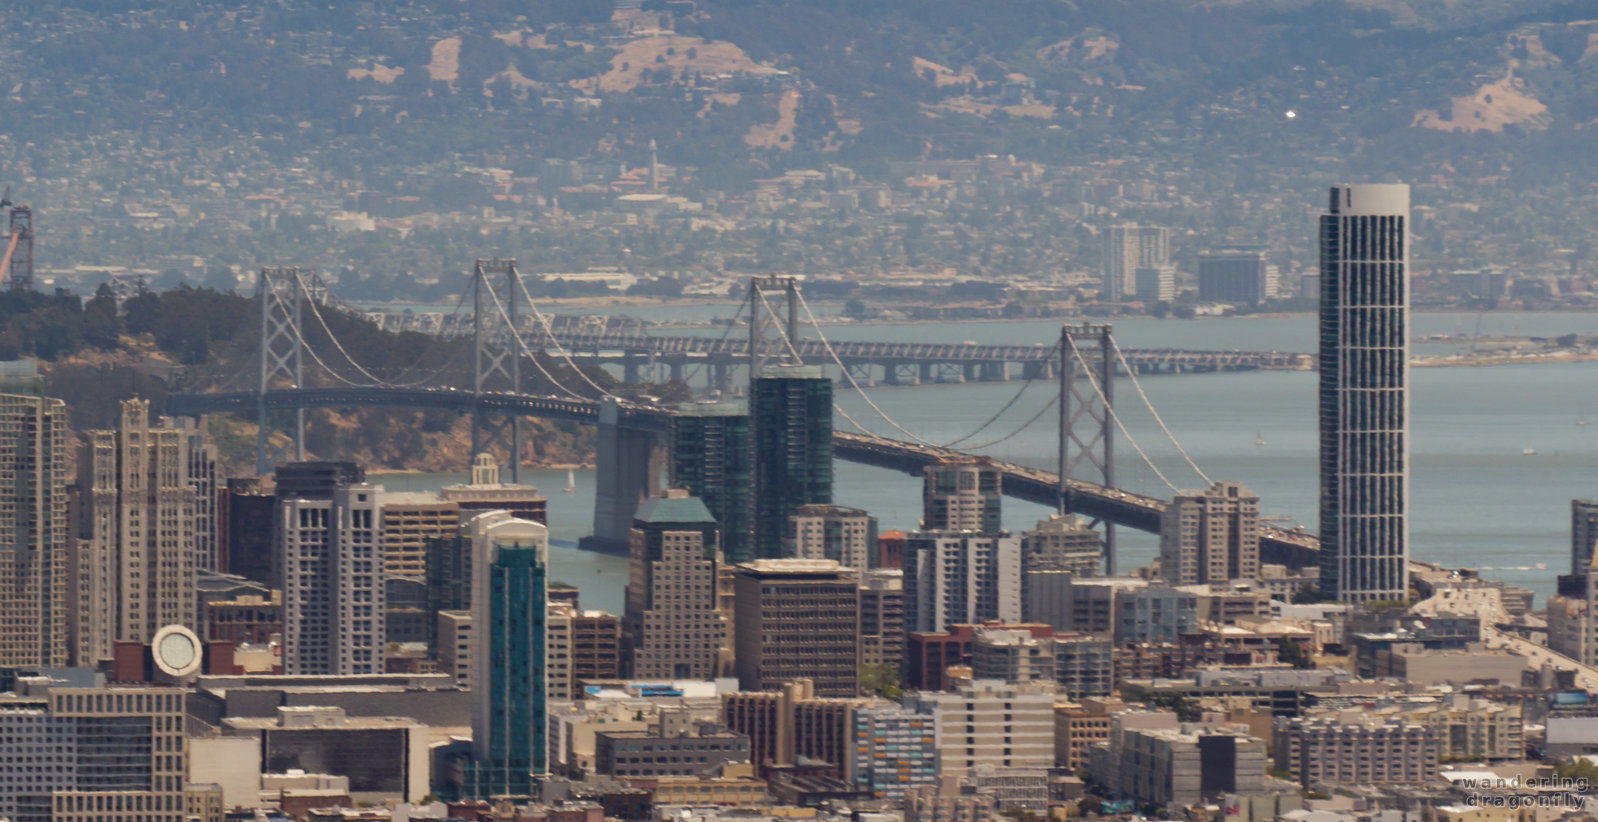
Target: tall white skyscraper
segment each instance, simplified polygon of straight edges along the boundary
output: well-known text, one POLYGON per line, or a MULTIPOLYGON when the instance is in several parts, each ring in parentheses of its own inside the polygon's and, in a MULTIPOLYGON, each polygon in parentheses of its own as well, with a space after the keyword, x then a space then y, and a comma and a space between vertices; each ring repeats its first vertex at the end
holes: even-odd
POLYGON ((1102 262, 1103 278, 1100 299, 1110 301, 1122 300, 1134 297, 1137 291, 1136 272, 1140 269, 1160 268, 1169 264, 1169 229, 1160 227, 1126 224, 1105 229, 1102 262))
POLYGON ((384 673, 386 641, 382 540, 382 486, 363 483, 335 485, 326 496, 286 497, 278 501, 275 551, 282 557, 280 582, 283 593, 283 672, 288 675, 332 675, 377 674, 384 673))
POLYGON ((1402 599, 1407 596, 1409 447, 1408 243, 1409 186, 1400 184, 1335 185, 1330 192, 1329 210, 1320 219, 1321 265, 1319 383, 1321 492, 1321 589, 1327 596, 1350 602, 1402 599))
POLYGON ((122 402, 118 429, 88 432, 79 467, 85 521, 73 559, 72 578, 77 666, 91 666, 111 657, 115 640, 150 641, 161 627, 173 624, 196 627, 197 596, 195 587, 197 492, 189 480, 189 437, 181 430, 150 426, 149 401, 134 399, 122 402))

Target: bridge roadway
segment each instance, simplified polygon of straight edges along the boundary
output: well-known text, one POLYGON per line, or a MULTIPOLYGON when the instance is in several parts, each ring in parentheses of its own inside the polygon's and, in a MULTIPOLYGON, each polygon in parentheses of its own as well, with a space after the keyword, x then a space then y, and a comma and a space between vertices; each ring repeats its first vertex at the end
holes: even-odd
MULTIPOLYGON (((831 341, 831 348, 845 365, 894 363, 903 365, 927 363, 976 366, 1010 362, 1033 366, 1057 363, 1059 356, 1054 345, 998 345, 974 343, 943 343, 831 341)), ((555 341, 573 353, 623 352, 673 360, 739 361, 747 358, 749 340, 731 335, 721 339, 693 336, 660 336, 628 331, 587 332, 560 330, 553 334, 555 341)), ((1270 351, 1210 351, 1175 349, 1124 349, 1128 365, 1139 373, 1175 370, 1239 370, 1272 369, 1305 370, 1314 367, 1313 355, 1270 351)), ((816 339, 801 339, 795 347, 806 363, 832 363, 826 344, 816 339)), ((548 334, 537 334, 535 342, 548 341, 548 334)))
MULTIPOLYGON (((445 409, 468 413, 480 405, 486 410, 589 424, 599 424, 601 403, 595 401, 504 393, 486 393, 480 396, 458 389, 313 388, 268 391, 265 398, 269 410, 321 407, 398 406, 445 409)), ((1156 534, 1166 501, 1079 480, 1069 481, 1065 508, 1073 513, 1156 534)), ((947 458, 966 456, 961 452, 837 430, 834 434, 834 456, 850 462, 895 470, 920 478, 923 467, 947 458)), ((995 461, 1003 473, 1002 490, 1005 495, 1054 508, 1059 503, 1058 476, 1055 472, 995 461)), ((1315 563, 1319 548, 1318 538, 1311 534, 1261 525, 1261 561, 1286 564, 1294 568, 1315 563)), ((173 415, 254 411, 258 405, 258 395, 249 392, 168 396, 167 413, 173 415)), ((662 406, 627 404, 619 407, 618 425, 631 431, 665 433, 676 411, 662 406)))

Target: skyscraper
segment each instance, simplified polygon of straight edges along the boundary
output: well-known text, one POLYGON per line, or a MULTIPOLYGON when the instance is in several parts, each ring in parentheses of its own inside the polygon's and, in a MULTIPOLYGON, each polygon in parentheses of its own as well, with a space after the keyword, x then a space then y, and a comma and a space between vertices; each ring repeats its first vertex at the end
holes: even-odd
POLYGON ((832 503, 832 384, 819 366, 781 364, 763 366, 752 386, 751 421, 755 473, 754 558, 780 558, 789 517, 801 504, 832 503))
POLYGON ((965 531, 995 532, 1001 530, 1001 492, 1002 472, 990 459, 984 457, 946 458, 923 469, 923 514, 922 531, 965 531))
POLYGON ((1198 291, 1200 301, 1253 305, 1257 305, 1277 297, 1278 275, 1275 267, 1269 264, 1267 250, 1263 247, 1233 247, 1201 253, 1198 258, 1198 291))
POLYGON ((149 401, 134 399, 123 402, 117 430, 89 431, 79 463, 81 493, 86 516, 83 536, 74 552, 73 573, 76 597, 76 664, 90 666, 111 657, 114 640, 150 641, 161 627, 173 624, 197 626, 197 594, 195 589, 197 493, 189 481, 189 439, 182 430, 152 427, 149 420, 149 401))
POLYGON ((275 536, 284 612, 282 660, 285 675, 332 675, 377 674, 385 672, 386 630, 386 595, 382 564, 382 486, 339 482, 324 490, 301 486, 302 495, 279 496, 275 536))
POLYGON ((1169 230, 1165 228, 1127 224, 1108 228, 1104 234, 1102 265, 1103 278, 1100 296, 1101 301, 1117 301, 1126 299, 1136 295, 1136 270, 1147 268, 1159 268, 1169 264, 1169 230))
POLYGON ((704 504, 683 489, 672 488, 640 505, 631 532, 630 572, 625 595, 624 639, 630 652, 632 677, 655 679, 713 678, 723 671, 728 642, 728 625, 718 599, 720 553, 717 547, 717 524, 704 504))
POLYGON ((545 659, 547 606, 548 530, 543 524, 514 518, 506 512, 488 512, 473 518, 469 524, 473 546, 473 761, 461 791, 473 798, 532 795, 533 777, 547 773, 547 691, 545 659))
POLYGON ((1254 579, 1259 574, 1259 498, 1238 482, 1217 482, 1205 491, 1187 491, 1178 493, 1162 514, 1160 537, 1160 569, 1162 577, 1173 584, 1221 584, 1238 579, 1254 579))
POLYGON ((67 555, 66 408, 62 400, 17 394, 0 394, 0 667, 62 666, 68 662, 67 555))
POLYGON ((683 403, 672 421, 670 440, 670 474, 672 484, 686 489, 701 500, 720 526, 722 554, 730 564, 752 559, 754 488, 753 458, 750 436, 750 416, 742 402, 683 403))
POLYGON ((1334 185, 1328 211, 1320 220, 1321 272, 1319 378, 1321 493, 1321 589, 1326 596, 1350 602, 1402 599, 1407 595, 1409 446, 1408 441, 1408 237, 1409 187, 1401 184, 1334 185))

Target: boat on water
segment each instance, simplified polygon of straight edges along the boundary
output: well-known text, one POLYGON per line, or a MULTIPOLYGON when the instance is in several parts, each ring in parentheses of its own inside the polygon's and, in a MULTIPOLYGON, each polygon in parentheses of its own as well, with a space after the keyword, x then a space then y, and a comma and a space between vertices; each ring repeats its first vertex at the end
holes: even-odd
POLYGON ((1523 455, 1535 455, 1537 452, 1532 447, 1528 447, 1523 450, 1523 455))
POLYGON ((566 486, 562 489, 564 493, 575 493, 576 489, 575 482, 575 474, 574 469, 569 468, 567 482, 566 486))
POLYGON ((1581 415, 1576 422, 1576 426, 1585 426, 1589 425, 1589 421, 1586 419, 1585 415, 1581 415))
POLYGON ((1260 448, 1264 447, 1267 443, 1263 438, 1262 433, 1258 432, 1257 431, 1255 443, 1256 448, 1260 448))

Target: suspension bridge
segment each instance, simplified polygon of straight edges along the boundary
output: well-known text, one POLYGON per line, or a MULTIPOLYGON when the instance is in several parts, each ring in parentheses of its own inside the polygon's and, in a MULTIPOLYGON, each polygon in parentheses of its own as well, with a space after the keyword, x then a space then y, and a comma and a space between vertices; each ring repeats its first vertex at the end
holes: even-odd
MULTIPOLYGON (((512 482, 519 480, 522 419, 532 417, 596 425, 598 430, 598 487, 590 547, 624 551, 637 503, 655 491, 658 456, 676 410, 658 403, 620 396, 582 372, 579 358, 531 299, 512 260, 479 260, 460 305, 471 299, 471 386, 454 386, 453 356, 427 374, 382 378, 356 361, 333 333, 324 312, 347 311, 311 271, 291 268, 264 268, 259 277, 260 345, 250 389, 170 394, 168 414, 242 413, 260 420, 256 468, 264 474, 277 459, 304 459, 304 414, 307 409, 376 406, 445 410, 472 416, 472 453, 496 449, 507 455, 512 482), (553 393, 535 394, 523 389, 523 365, 531 365, 553 393), (327 341, 319 350, 307 341, 308 317, 327 341), (287 448, 273 449, 272 429, 281 425, 290 436, 287 448), (542 339, 528 340, 527 326, 542 330, 542 339), (311 376, 337 385, 309 385, 311 376)), ((834 458, 919 475, 926 465, 969 455, 1015 437, 1055 408, 1058 427, 1058 471, 997 461, 1003 494, 1087 517, 1101 524, 1158 533, 1165 500, 1115 487, 1115 431, 1171 492, 1179 490, 1141 448, 1116 411, 1113 398, 1116 377, 1127 379, 1166 437, 1206 484, 1210 482, 1170 432, 1136 379, 1141 370, 1133 352, 1121 351, 1106 325, 1066 325, 1054 346, 954 346, 988 350, 988 356, 1017 356, 1007 348, 1046 353, 1010 400, 968 434, 947 444, 926 441, 892 419, 871 399, 858 367, 850 368, 846 345, 829 341, 791 278, 757 278, 750 284, 748 339, 723 351, 740 351, 751 369, 774 357, 793 362, 820 351, 865 404, 903 439, 877 435, 835 404, 834 413, 857 431, 834 431, 834 458), (979 443, 969 442, 999 421, 1031 384, 1057 382, 1059 393, 1017 429, 979 443), (798 313, 802 309, 813 338, 800 339, 798 313), (782 312, 771 305, 773 296, 785 304, 782 312)), ((1261 525, 1261 560, 1297 567, 1315 564, 1319 545, 1313 534, 1261 525)), ((1113 572, 1113 547, 1106 560, 1113 572)))

